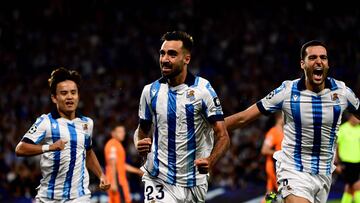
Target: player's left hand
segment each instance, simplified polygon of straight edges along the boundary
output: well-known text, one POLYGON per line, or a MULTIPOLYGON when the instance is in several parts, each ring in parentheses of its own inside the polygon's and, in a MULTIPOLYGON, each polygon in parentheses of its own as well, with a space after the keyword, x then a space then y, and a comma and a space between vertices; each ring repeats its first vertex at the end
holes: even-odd
POLYGON ((209 171, 210 166, 210 162, 208 158, 199 158, 194 161, 195 166, 197 167, 200 174, 207 174, 209 171))
POLYGON ((103 175, 105 174, 101 175, 100 180, 99 188, 104 191, 108 190, 109 189, 111 185, 108 181, 105 175, 103 175))

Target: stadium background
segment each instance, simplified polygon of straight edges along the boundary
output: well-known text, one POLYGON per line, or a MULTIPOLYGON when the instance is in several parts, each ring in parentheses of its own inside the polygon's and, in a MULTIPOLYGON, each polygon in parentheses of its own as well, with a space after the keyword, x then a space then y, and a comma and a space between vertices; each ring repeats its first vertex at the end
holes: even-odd
MULTIPOLYGON (((299 51, 301 44, 310 39, 324 40, 329 45, 330 65, 330 74, 338 79, 344 80, 360 97, 360 33, 359 8, 349 4, 304 1, 296 2, 289 1, 276 3, 268 1, 260 2, 251 1, 234 3, 223 1, 212 2, 196 0, 172 1, 148 1, 144 0, 130 1, 100 0, 80 1, 62 0, 44 0, 27 2, 18 0, 3 1, 0 10, 0 183, 0 202, 31 202, 31 198, 36 194, 35 188, 39 183, 40 174, 38 157, 28 158, 15 157, 14 148, 21 138, 38 116, 49 111, 51 107, 47 83, 47 79, 53 68, 62 66, 78 70, 83 76, 80 109, 84 114, 94 118, 95 124, 93 140, 94 150, 103 165, 103 147, 109 133, 110 123, 123 122, 127 126, 128 136, 124 144, 127 150, 128 162, 136 166, 140 163, 132 141, 132 134, 137 124, 138 103, 142 88, 146 84, 160 77, 158 62, 159 39, 164 32, 177 29, 186 31, 194 36, 195 44, 190 71, 209 79, 220 97, 225 115, 229 115, 244 109, 278 86, 286 79, 294 79, 300 76, 299 51)), ((209 195, 209 202, 243 202, 262 195, 265 190, 264 158, 260 154, 260 149, 267 125, 267 117, 262 118, 241 131, 231 133, 231 147, 226 155, 219 161, 210 180, 209 195)), ((141 180, 135 176, 129 175, 131 189, 137 199, 141 198, 142 192, 141 180)), ((341 195, 343 183, 340 176, 336 176, 329 199, 337 198, 341 195)), ((96 190, 96 180, 92 175, 91 189, 94 193, 94 202, 101 202, 106 196, 96 190)))

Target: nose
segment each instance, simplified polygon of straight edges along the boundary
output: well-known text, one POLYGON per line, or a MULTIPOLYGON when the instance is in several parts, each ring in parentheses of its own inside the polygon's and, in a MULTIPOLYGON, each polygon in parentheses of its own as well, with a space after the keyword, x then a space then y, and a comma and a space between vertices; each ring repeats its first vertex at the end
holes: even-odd
POLYGON ((322 60, 320 57, 317 57, 315 61, 315 63, 320 64, 321 64, 322 60))
POLYGON ((66 95, 66 99, 72 99, 73 98, 73 94, 69 93, 66 95))

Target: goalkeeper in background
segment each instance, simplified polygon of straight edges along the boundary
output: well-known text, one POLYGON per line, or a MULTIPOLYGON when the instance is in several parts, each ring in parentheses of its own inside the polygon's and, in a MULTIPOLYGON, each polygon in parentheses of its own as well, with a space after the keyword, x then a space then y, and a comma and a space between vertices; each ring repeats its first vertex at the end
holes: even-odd
POLYGON ((351 114, 346 122, 342 124, 339 128, 338 137, 337 144, 338 142, 337 155, 337 159, 341 162, 337 164, 337 171, 342 174, 346 184, 345 185, 344 192, 342 198, 341 203, 352 203, 353 197, 356 203, 360 203, 360 182, 359 178, 360 172, 360 120, 351 114))

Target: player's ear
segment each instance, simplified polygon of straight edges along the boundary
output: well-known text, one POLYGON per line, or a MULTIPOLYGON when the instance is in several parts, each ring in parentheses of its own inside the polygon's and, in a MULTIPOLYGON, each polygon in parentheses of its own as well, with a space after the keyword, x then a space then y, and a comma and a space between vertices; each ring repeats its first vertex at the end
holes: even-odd
POLYGON ((300 60, 300 65, 303 70, 305 67, 305 61, 304 60, 300 60))
POLYGON ((55 96, 56 95, 51 94, 51 99, 54 104, 57 104, 57 100, 55 96))
POLYGON ((191 59, 191 55, 188 53, 186 53, 184 59, 184 63, 188 65, 189 64, 191 59))

